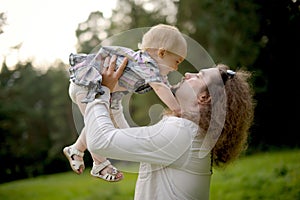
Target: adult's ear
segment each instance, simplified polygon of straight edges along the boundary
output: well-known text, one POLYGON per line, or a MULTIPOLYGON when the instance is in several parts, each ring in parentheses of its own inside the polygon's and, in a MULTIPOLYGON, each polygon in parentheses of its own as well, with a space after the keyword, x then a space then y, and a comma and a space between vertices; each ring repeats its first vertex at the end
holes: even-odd
POLYGON ((163 48, 159 48, 158 52, 158 56, 161 58, 163 58, 165 56, 166 52, 167 51, 163 48))
POLYGON ((210 95, 206 92, 201 93, 198 97, 198 104, 203 105, 210 104, 211 100, 211 99, 210 95))

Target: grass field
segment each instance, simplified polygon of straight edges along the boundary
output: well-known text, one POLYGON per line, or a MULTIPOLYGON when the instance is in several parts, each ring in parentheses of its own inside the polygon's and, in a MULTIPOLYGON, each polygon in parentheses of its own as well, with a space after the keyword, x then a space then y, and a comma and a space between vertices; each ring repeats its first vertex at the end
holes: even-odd
MULTIPOLYGON (((224 170, 214 170, 211 183, 211 200, 300 200, 300 150, 287 150, 289 151, 267 152, 245 157, 230 165, 224 170)), ((93 200, 97 199, 102 200, 132 200, 134 193, 134 187, 137 176, 136 173, 125 173, 125 179, 116 183, 109 183, 93 178, 89 175, 89 169, 86 169, 83 175, 76 175, 72 171, 53 175, 42 176, 35 178, 22 180, 0 184, 0 199, 7 200, 93 200)))

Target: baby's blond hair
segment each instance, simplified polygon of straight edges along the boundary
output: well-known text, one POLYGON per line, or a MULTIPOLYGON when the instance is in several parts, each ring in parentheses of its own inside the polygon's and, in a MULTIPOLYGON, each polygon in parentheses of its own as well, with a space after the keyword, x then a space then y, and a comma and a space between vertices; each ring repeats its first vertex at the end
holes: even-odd
POLYGON ((162 24, 158 24, 150 28, 150 30, 145 33, 142 39, 142 43, 140 45, 140 49, 145 50, 149 49, 150 48, 159 49, 161 48, 185 58, 187 54, 187 44, 185 39, 178 29, 177 27, 169 25, 162 24))

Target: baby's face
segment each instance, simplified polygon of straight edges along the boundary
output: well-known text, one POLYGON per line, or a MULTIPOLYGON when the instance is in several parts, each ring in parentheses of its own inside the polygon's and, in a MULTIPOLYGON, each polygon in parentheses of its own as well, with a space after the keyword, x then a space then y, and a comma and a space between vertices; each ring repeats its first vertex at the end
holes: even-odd
POLYGON ((178 70, 178 66, 184 59, 184 58, 180 56, 167 51, 166 50, 166 54, 163 57, 158 60, 157 61, 160 68, 160 72, 162 75, 166 75, 170 72, 172 71, 176 71, 178 70))

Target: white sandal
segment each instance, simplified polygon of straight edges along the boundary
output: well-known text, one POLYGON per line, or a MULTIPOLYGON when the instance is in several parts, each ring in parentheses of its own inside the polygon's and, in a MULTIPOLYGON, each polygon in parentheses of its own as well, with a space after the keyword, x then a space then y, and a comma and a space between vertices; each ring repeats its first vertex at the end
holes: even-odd
POLYGON ((63 150, 64 155, 66 156, 69 161, 71 167, 74 172, 78 174, 81 174, 80 169, 84 170, 85 166, 84 165, 84 161, 76 160, 75 160, 73 156, 76 155, 83 158, 84 155, 85 154, 77 149, 72 145, 72 146, 65 147, 63 150))
POLYGON ((101 171, 110 165, 111 165, 111 162, 108 160, 105 161, 101 163, 102 164, 96 165, 94 162, 93 165, 91 172, 90 172, 93 177, 101 178, 102 179, 109 182, 115 182, 119 181, 123 179, 123 175, 119 178, 116 177, 118 173, 122 173, 118 171, 117 168, 113 167, 111 168, 112 172, 111 173, 107 172, 106 174, 102 175, 101 176, 101 171))

